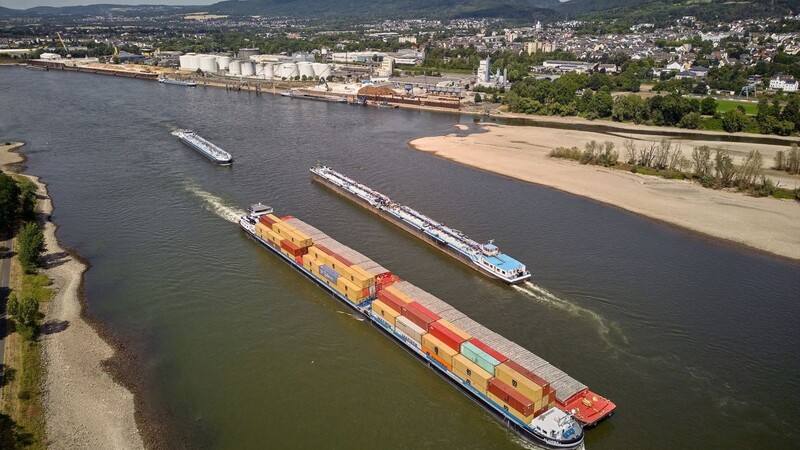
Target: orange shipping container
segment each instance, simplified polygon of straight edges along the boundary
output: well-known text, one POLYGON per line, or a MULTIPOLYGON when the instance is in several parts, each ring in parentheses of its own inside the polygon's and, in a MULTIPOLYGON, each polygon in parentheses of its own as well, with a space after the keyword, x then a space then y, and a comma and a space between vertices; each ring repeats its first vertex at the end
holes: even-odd
POLYGON ((450 322, 444 319, 439 319, 438 323, 456 334, 465 340, 468 340, 472 338, 470 334, 461 329, 450 322))
POLYGON ((428 333, 422 336, 422 341, 423 351, 429 354, 443 364, 448 370, 452 370, 453 362, 453 358, 459 353, 455 350, 454 350, 443 343, 438 339, 428 333))
POLYGON ((405 303, 407 304, 412 302, 415 301, 415 300, 403 293, 398 290, 394 287, 393 286, 389 286, 385 288, 386 291, 394 295, 405 303))

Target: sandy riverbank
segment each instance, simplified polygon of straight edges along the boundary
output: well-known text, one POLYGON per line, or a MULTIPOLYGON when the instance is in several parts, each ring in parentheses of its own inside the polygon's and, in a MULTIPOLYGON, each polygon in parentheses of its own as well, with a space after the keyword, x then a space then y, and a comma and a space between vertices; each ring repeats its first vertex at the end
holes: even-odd
MULTIPOLYGON (((664 179, 594 166, 584 166, 575 162, 547 157, 551 149, 561 146, 582 148, 590 140, 618 140, 617 147, 621 149, 622 136, 612 138, 605 134, 529 126, 514 126, 482 124, 483 132, 460 136, 454 133, 446 136, 420 138, 410 142, 410 147, 470 166, 525 181, 544 185, 620 207, 629 211, 695 231, 793 259, 800 259, 800 234, 797 229, 800 218, 800 203, 769 198, 756 198, 737 193, 711 190, 690 182, 664 179)), ((689 148, 702 144, 685 140, 681 146, 689 148)), ((764 157, 769 163, 772 157, 764 157)))
MULTIPOLYGON (((56 235, 57 226, 50 221, 53 205, 46 188, 36 177, 28 176, 38 186, 39 210, 44 224, 46 275, 53 279, 54 297, 47 310, 43 324, 54 332, 40 336, 46 372, 43 391, 48 448, 98 448, 121 449, 144 448, 134 417, 135 408, 133 394, 110 377, 101 364, 114 355, 114 351, 83 318, 80 291, 85 265, 59 245, 56 235)), ((5 171, 9 164, 19 164, 25 158, 12 152, 23 145, 16 143, 10 146, 0 145, 0 163, 5 171)))

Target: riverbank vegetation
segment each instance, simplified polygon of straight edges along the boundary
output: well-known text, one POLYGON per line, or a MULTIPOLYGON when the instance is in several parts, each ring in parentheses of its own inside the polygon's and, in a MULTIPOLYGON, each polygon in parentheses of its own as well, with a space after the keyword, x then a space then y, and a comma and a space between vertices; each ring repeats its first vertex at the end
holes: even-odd
POLYGON ((13 176, 0 172, 0 213, 4 232, 14 236, 14 247, 16 254, 10 252, 11 272, 7 305, 7 331, 2 383, 2 398, 0 402, 0 448, 46 448, 46 436, 42 390, 44 373, 39 336, 43 316, 41 307, 52 298, 51 280, 39 271, 44 244, 42 231, 36 217, 36 186, 29 178, 19 175, 13 176))
MULTIPOLYGON (((693 149, 691 158, 687 158, 680 147, 666 140, 638 146, 633 140, 624 140, 622 161, 614 143, 608 141, 601 143, 594 141, 587 142, 583 150, 576 147, 557 147, 550 152, 551 157, 575 160, 582 164, 596 165, 672 179, 687 179, 695 181, 704 187, 714 189, 728 189, 759 197, 791 198, 800 201, 800 189, 791 190, 783 188, 762 173, 765 162, 760 152, 751 150, 739 165, 735 164, 732 156, 725 150, 712 150, 707 146, 700 146, 693 149)), ((781 151, 776 153, 774 165, 775 169, 798 173, 800 169, 800 149, 795 143, 785 152, 781 151)))

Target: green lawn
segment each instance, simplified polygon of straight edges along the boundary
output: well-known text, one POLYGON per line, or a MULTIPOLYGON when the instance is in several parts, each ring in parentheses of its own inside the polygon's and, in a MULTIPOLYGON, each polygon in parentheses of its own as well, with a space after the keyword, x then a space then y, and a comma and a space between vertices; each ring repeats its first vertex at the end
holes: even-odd
POLYGON ((757 103, 746 102, 727 100, 717 100, 717 112, 725 112, 734 109, 739 105, 744 106, 746 114, 753 115, 757 114, 757 103))

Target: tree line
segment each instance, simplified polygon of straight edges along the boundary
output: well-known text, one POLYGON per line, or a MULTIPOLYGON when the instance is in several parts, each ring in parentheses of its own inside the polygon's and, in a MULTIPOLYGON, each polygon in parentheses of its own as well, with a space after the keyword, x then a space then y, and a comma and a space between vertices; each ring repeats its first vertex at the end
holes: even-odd
MULTIPOLYGON (((16 232, 16 250, 19 261, 26 274, 35 274, 40 263, 41 255, 45 249, 43 233, 36 219, 36 206, 37 202, 36 185, 30 180, 24 177, 18 180, 7 174, 0 172, 0 232, 5 234, 16 232)), ((37 293, 30 289, 24 289, 18 294, 13 292, 9 298, 7 306, 8 314, 14 318, 18 330, 23 338, 30 340, 35 338, 41 316, 39 309, 39 299, 37 293)))
MULTIPOLYGON (((793 198, 800 201, 800 188, 793 191, 782 189, 772 180, 763 174, 765 162, 761 153, 757 150, 749 151, 740 164, 736 164, 728 151, 720 149, 713 150, 708 146, 700 146, 693 149, 689 159, 685 156, 679 143, 675 144, 665 139, 660 142, 653 142, 640 145, 629 139, 623 142, 622 162, 613 142, 608 141, 601 143, 593 140, 585 144, 584 149, 561 147, 553 149, 550 153, 551 157, 571 159, 584 164, 625 168, 634 173, 643 173, 677 179, 692 179, 698 181, 703 187, 715 189, 731 189, 755 196, 774 196, 784 198, 793 198)), ((776 152, 773 168, 795 174, 800 173, 800 147, 795 143, 788 150, 776 152)))

